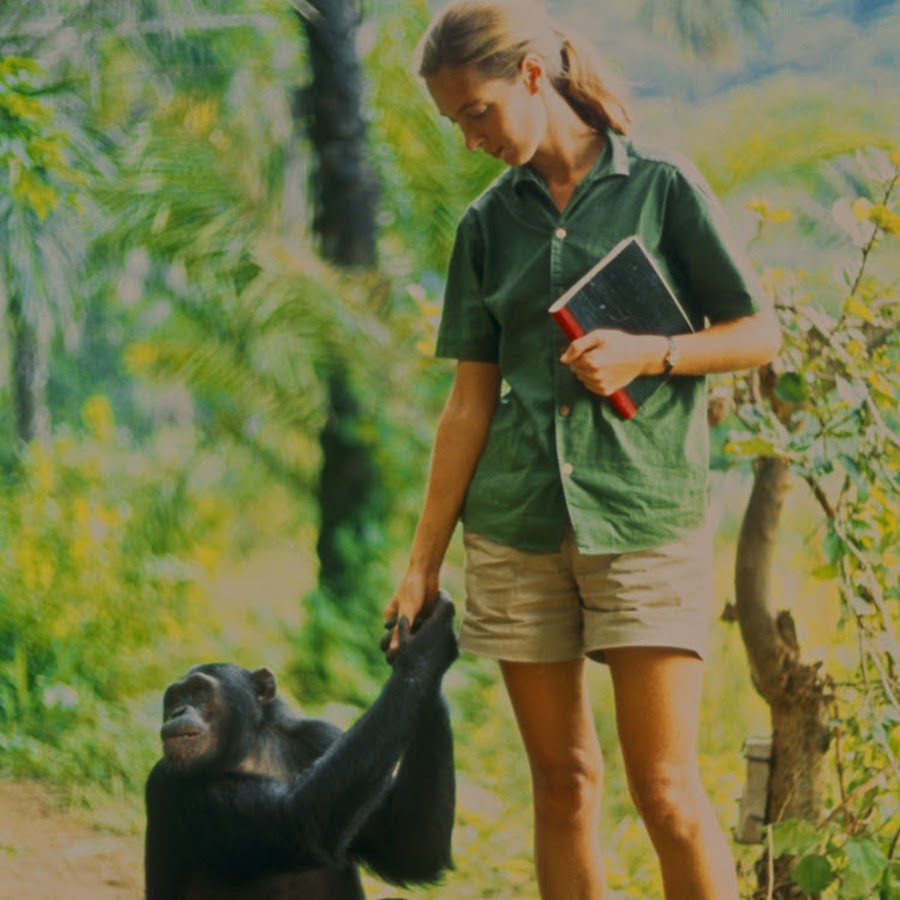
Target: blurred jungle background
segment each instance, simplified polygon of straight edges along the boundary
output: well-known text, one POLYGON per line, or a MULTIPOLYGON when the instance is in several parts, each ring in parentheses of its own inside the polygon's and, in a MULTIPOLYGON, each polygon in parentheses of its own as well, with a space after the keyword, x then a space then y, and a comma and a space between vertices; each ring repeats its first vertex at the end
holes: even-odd
MULTIPOLYGON (((374 696, 387 670, 377 651, 382 609, 402 571, 422 493, 433 429, 452 371, 430 355, 456 217, 499 170, 436 118, 409 62, 430 10, 422 0, 0 0, 0 777, 40 780, 105 834, 143 840, 142 781, 157 757, 160 690, 193 663, 215 659, 275 668, 282 688, 305 710, 346 726, 374 696)), ((895 0, 555 0, 559 21, 593 39, 631 87, 636 136, 684 152, 705 172, 742 234, 784 321, 785 346, 773 367, 710 383, 719 605, 703 706, 702 771, 724 826, 749 843, 735 843, 744 897, 900 898, 898 491, 898 166, 900 6, 895 0), (745 792, 747 737, 771 746, 761 800, 745 792)), ((493 665, 462 658, 447 677, 457 743, 459 798, 454 872, 425 898, 534 898, 530 856, 530 785, 515 728, 493 665)), ((611 885, 619 898, 661 897, 653 856, 624 788, 606 673, 599 666, 589 675, 608 771, 603 830, 611 885)), ((30 860, 6 822, 0 836, 0 895, 6 866, 30 860)), ((443 581, 461 606, 460 549, 454 542, 443 581)), ((372 897, 392 890, 369 879, 372 897)))

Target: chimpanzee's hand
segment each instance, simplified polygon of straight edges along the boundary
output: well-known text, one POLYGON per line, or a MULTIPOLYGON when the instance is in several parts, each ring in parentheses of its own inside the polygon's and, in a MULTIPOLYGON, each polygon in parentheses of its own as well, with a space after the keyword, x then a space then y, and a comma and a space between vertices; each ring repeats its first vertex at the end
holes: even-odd
POLYGON ((397 620, 392 619, 385 623, 386 633, 380 643, 380 647, 395 670, 408 672, 419 671, 441 676, 458 656, 457 642, 453 626, 454 606, 448 594, 441 589, 434 603, 427 613, 420 613, 411 627, 404 615, 397 620), (399 638, 399 646, 394 651, 390 650, 391 638, 396 627, 399 638))

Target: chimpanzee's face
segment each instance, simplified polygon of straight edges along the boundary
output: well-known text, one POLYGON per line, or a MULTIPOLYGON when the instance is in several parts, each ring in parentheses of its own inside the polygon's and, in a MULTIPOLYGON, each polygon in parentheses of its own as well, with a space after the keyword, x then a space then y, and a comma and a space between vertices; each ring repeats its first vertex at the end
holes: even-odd
POLYGON ((170 685, 165 692, 163 702, 163 724, 160 732, 166 761, 172 768, 184 773, 195 770, 215 760, 228 715, 223 699, 222 686, 217 679, 201 671, 192 670, 185 678, 170 685))

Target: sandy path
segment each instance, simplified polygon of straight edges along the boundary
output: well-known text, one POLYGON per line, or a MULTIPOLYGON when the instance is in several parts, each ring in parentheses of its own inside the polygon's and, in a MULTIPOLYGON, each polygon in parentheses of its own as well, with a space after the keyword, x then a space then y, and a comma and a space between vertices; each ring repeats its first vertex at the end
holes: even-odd
POLYGON ((139 900, 142 896, 142 835, 114 836, 101 833, 75 814, 55 808, 49 791, 36 782, 0 780, 0 900, 139 900))

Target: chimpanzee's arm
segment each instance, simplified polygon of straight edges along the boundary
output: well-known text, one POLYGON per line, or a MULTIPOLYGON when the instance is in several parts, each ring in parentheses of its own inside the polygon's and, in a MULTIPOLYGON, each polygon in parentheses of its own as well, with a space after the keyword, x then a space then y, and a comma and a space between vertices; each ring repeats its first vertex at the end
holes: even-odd
MULTIPOLYGON (((434 761, 427 752, 414 754, 408 775, 402 779, 399 797, 420 789, 432 779, 446 786, 447 777, 446 766, 450 768, 450 803, 452 807, 452 743, 446 709, 440 696, 441 678, 458 653, 452 627, 453 605, 444 594, 437 602, 430 616, 413 637, 405 636, 394 663, 394 670, 378 698, 365 714, 318 760, 297 792, 297 809, 315 810, 312 815, 322 845, 342 855, 383 798, 394 768, 409 746, 427 732, 424 726, 423 715, 437 728, 437 738, 431 753, 443 758, 434 761)), ((397 820, 405 829, 413 830, 408 816, 401 814, 397 820)))
POLYGON ((441 696, 423 711, 414 737, 407 749, 396 777, 386 797, 364 827, 353 848, 355 853, 384 880, 401 885, 411 882, 433 882, 446 869, 452 867, 451 842, 455 811, 455 780, 452 733, 446 700, 441 696))

